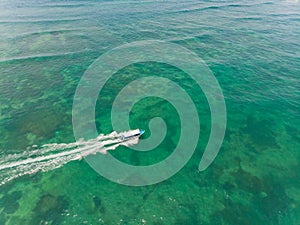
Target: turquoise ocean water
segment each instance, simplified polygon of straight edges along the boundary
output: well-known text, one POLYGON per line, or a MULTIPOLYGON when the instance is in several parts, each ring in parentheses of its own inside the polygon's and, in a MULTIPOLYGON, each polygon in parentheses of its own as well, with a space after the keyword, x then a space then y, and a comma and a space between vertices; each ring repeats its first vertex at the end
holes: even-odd
MULTIPOLYGON (((180 70, 167 64, 148 62, 127 66, 112 76, 103 89, 96 106, 96 122, 99 133, 111 133, 110 109, 115 97, 125 84, 138 78, 153 75, 169 78, 184 88, 196 105, 201 123, 201 132, 198 145, 192 159, 180 172, 164 182, 144 187, 133 187, 116 184, 98 175, 84 160, 71 162, 57 169, 19 177, 0 186, 0 225, 73 224, 142 224, 157 225, 214 224, 218 225, 269 224, 300 225, 300 81, 300 2, 296 0, 220 1, 171 0, 121 1, 6 0, 1 0, 0 8, 0 157, 23 152, 30 146, 51 143, 70 143, 75 141, 72 126, 72 104, 77 84, 87 68, 102 54, 118 46, 135 41, 158 39, 178 44, 194 52, 206 62, 219 82, 225 98, 227 110, 227 130, 221 150, 213 164, 202 173, 197 170, 210 133, 210 110, 204 94, 189 76, 180 70)), ((134 165, 148 165, 165 159, 175 149, 180 133, 180 120, 176 111, 170 103, 159 98, 149 97, 136 104, 131 113, 130 121, 132 128, 146 129, 145 138, 149 136, 148 124, 151 118, 158 116, 164 118, 168 127, 166 138, 157 148, 150 152, 136 152, 120 146, 113 154, 116 158, 134 165)))

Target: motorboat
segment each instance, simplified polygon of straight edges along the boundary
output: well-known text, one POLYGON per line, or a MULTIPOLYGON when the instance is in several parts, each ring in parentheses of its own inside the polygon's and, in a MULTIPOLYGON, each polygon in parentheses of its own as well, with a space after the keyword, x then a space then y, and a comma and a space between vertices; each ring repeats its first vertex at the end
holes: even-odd
POLYGON ((124 141, 132 138, 139 137, 146 132, 144 131, 146 130, 136 129, 135 130, 131 130, 123 133, 121 137, 121 140, 124 141))

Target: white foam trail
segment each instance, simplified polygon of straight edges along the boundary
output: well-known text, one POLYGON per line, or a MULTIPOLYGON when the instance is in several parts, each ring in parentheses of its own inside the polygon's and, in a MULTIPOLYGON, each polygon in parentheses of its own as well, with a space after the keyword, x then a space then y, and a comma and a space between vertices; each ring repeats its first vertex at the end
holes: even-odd
POLYGON ((63 143, 59 144, 55 143, 51 144, 46 144, 39 148, 33 145, 33 149, 28 149, 21 153, 2 156, 0 160, 0 186, 13 179, 28 174, 32 174, 38 171, 48 171, 62 166, 67 163, 75 160, 79 160, 88 155, 99 153, 106 154, 110 150, 114 150, 121 145, 126 146, 130 146, 138 143, 140 137, 136 137, 126 140, 122 140, 121 136, 128 132, 116 133, 118 132, 113 132, 107 135, 100 134, 97 138, 85 141, 81 140, 77 142, 67 144, 63 143))

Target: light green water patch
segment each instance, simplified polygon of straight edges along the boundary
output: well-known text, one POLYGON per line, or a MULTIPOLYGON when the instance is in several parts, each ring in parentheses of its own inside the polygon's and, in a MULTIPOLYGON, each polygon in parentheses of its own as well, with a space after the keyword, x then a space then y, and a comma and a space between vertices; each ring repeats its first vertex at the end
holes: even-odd
POLYGON ((2 127, 1 132, 4 138, 1 139, 0 144, 2 149, 17 151, 22 151, 28 146, 34 144, 48 143, 50 139, 56 137, 58 131, 68 135, 63 137, 60 135, 57 141, 63 142, 67 141, 65 137, 71 137, 70 141, 73 140, 72 128, 70 127, 71 123, 71 112, 73 97, 79 79, 91 62, 91 58, 95 56, 86 56, 82 57, 76 56, 61 58, 42 58, 34 60, 24 60, 1 63, 0 71, 1 95, 0 102, 1 107, 2 127), (29 64, 31 66, 24 66, 29 64))

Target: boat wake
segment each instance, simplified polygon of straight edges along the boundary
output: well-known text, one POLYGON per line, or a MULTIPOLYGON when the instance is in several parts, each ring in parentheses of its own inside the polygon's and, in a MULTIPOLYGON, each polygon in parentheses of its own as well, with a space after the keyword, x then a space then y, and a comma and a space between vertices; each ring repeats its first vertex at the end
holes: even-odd
POLYGON ((97 138, 84 141, 83 139, 73 143, 64 144, 66 143, 57 144, 59 143, 46 144, 38 148, 36 145, 21 153, 6 155, 0 157, 0 186, 15 178, 28 174, 33 174, 39 171, 48 171, 60 167, 69 162, 76 160, 80 160, 86 156, 99 153, 106 154, 110 150, 114 150, 121 145, 124 146, 131 146, 138 143, 140 135, 129 136, 135 131, 120 132, 122 133, 113 132, 107 135, 100 134, 97 138))

